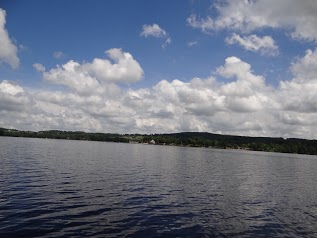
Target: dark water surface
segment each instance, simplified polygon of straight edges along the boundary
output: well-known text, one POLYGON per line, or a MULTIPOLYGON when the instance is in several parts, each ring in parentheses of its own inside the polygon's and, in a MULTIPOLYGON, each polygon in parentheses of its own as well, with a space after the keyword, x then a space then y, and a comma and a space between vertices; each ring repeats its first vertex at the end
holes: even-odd
POLYGON ((172 237, 317 237, 317 157, 311 156, 269 153, 146 145, 39 139, 12 138, 0 137, 0 237, 172 237))

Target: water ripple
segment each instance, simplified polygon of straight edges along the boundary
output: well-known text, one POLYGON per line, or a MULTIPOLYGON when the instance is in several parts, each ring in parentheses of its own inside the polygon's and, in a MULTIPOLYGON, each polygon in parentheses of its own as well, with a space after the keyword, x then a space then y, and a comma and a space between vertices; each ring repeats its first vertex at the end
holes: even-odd
POLYGON ((317 237, 317 158, 312 156, 187 148, 73 141, 9 138, 0 137, 0 224, 0 237, 7 237, 151 237, 317 237))

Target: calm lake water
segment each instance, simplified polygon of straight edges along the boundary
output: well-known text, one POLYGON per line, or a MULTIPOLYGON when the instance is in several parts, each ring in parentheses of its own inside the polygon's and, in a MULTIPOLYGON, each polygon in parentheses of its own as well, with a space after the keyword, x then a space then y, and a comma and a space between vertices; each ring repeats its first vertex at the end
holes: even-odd
POLYGON ((317 237, 317 156, 240 151, 130 144, 40 139, 14 138, 0 137, 0 237, 162 237, 317 237))

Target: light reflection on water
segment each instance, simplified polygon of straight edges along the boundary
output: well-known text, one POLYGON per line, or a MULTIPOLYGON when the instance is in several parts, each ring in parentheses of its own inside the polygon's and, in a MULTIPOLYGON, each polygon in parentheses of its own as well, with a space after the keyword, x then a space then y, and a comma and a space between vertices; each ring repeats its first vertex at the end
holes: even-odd
POLYGON ((217 236, 221 237, 242 236, 247 237, 272 236, 293 237, 300 236, 317 237, 317 157, 311 156, 256 152, 145 145, 56 140, 13 138, 0 137, 0 236, 7 237, 71 237, 81 236, 100 237, 108 236, 117 237, 160 237, 169 236, 192 237, 217 236))

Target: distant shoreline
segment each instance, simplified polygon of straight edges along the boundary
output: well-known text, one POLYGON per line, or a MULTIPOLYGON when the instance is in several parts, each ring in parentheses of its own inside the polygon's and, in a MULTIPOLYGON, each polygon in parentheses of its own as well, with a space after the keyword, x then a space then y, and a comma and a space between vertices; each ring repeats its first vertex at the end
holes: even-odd
POLYGON ((317 140, 311 140, 292 138, 286 139, 282 138, 237 136, 216 134, 204 132, 185 132, 165 134, 153 134, 149 135, 145 134, 127 134, 105 133, 89 133, 78 131, 62 131, 56 130, 40 131, 36 132, 32 131, 23 131, 14 129, 0 128, 0 136, 36 138, 62 139, 73 140, 99 141, 112 142, 144 144, 163 145, 189 147, 202 147, 220 149, 231 149, 238 150, 259 151, 274 152, 298 154, 304 154, 317 155, 317 140))

